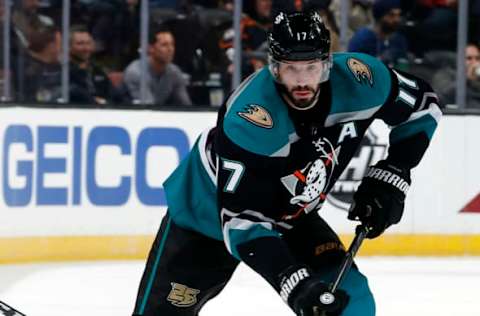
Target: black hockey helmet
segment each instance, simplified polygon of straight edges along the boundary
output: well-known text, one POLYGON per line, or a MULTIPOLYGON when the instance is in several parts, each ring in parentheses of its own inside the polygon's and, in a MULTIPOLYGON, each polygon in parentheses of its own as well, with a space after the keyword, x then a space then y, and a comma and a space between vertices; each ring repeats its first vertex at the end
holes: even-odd
POLYGON ((272 29, 268 36, 269 50, 270 58, 279 61, 290 61, 311 60, 316 59, 325 60, 330 58, 330 34, 318 13, 314 11, 309 12, 279 13, 275 18, 272 29))

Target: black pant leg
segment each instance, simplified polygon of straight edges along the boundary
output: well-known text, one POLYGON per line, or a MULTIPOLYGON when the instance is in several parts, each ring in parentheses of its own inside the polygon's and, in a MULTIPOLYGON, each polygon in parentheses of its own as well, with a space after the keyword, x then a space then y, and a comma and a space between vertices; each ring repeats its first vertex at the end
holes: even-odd
POLYGON ((296 256, 299 261, 308 265, 313 269, 317 271, 334 269, 340 265, 345 255, 345 248, 338 236, 333 230, 316 212, 311 212, 305 219, 289 232, 285 234, 284 238, 293 254, 296 256))
POLYGON ((167 214, 164 218, 149 255, 139 288, 133 316, 192 316, 197 315, 204 304, 219 293, 227 283, 239 262, 229 254, 222 241, 215 240, 195 232, 181 228, 175 224, 167 214))

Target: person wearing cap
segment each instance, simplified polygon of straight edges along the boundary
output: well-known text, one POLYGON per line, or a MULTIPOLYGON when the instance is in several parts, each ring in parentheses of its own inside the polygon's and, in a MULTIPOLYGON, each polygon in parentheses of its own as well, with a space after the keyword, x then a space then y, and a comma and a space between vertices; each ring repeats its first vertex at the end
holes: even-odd
POLYGON ((406 37, 398 31, 402 20, 402 13, 400 0, 376 0, 372 7, 374 19, 374 25, 361 28, 354 34, 349 43, 348 47, 348 51, 353 52, 362 52, 376 57, 392 67, 397 65, 406 61, 408 49, 408 45, 406 37))
MULTIPOLYGON (((328 195, 361 145, 367 130, 375 119, 380 119, 391 127, 388 155, 369 168, 353 196, 354 202, 345 217, 360 222, 368 231, 366 238, 376 238, 401 219, 406 195, 411 182, 410 170, 419 164, 428 146, 441 115, 435 94, 428 83, 407 73, 393 70, 374 57, 359 53, 330 53, 330 34, 319 14, 314 12, 278 13, 268 35, 269 63, 243 81, 224 102, 218 113, 217 124, 202 133, 189 153, 163 184, 168 208, 150 252, 140 284, 133 316, 198 316, 204 305, 225 287, 240 262, 246 264, 268 283, 297 316, 375 316, 375 300, 366 277, 355 263, 346 271, 338 289, 332 293, 331 286, 346 255, 346 250, 338 235, 328 223, 323 209, 328 195)), ((233 306, 225 306, 224 315, 232 315, 233 306)), ((248 304, 248 298, 238 297, 238 304, 248 304)))

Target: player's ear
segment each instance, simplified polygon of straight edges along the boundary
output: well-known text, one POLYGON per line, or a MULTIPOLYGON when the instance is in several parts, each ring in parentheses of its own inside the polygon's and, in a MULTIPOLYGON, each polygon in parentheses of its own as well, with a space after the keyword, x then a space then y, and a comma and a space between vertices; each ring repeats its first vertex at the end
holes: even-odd
POLYGON ((272 62, 274 63, 270 63, 269 68, 270 71, 273 77, 278 81, 279 77, 279 64, 276 62, 272 62))
POLYGON ((276 77, 280 76, 279 75, 279 65, 277 64, 273 66, 273 72, 276 77))

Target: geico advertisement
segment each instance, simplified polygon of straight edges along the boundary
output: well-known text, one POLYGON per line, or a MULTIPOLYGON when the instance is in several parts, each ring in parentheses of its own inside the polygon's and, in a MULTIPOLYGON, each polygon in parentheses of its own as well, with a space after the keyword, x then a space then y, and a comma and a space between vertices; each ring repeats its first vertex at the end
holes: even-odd
MULTIPOLYGON (((211 112, 176 112, 96 110, 66 110, 11 108, 0 110, 1 171, 0 217, 3 223, 11 223, 11 229, 17 231, 30 222, 46 224, 47 227, 74 226, 74 230, 89 231, 88 223, 109 229, 104 224, 108 222, 113 227, 154 219, 155 224, 161 217, 158 212, 164 212, 166 204, 162 183, 188 152, 200 133, 215 123, 216 114, 211 112), (80 225, 72 225, 73 220, 80 225)), ((40 225, 33 225, 33 231, 44 231, 40 225)), ((0 234, 10 229, 2 227, 0 234)), ((139 227, 146 226, 140 223, 139 227)))
POLYGON ((181 120, 167 119, 160 113, 148 113, 158 118, 149 124, 140 115, 137 120, 131 120, 129 116, 136 113, 126 113, 120 114, 129 121, 122 122, 109 119, 110 113, 92 112, 86 121, 77 118, 75 113, 64 112, 63 123, 50 117, 51 112, 41 113, 42 119, 31 119, 23 121, 17 118, 7 123, 2 114, 2 139, 3 203, 8 207, 41 206, 73 206, 85 204, 100 206, 124 206, 130 199, 137 199, 140 204, 151 206, 166 206, 165 196, 161 184, 167 175, 188 152, 199 130, 207 128, 208 124, 196 128, 188 123, 190 132, 181 126, 181 120), (99 116, 108 120, 102 124, 99 116))

